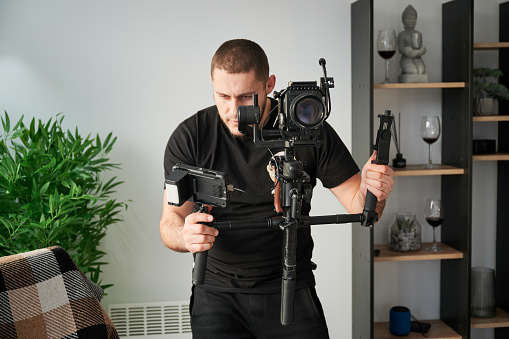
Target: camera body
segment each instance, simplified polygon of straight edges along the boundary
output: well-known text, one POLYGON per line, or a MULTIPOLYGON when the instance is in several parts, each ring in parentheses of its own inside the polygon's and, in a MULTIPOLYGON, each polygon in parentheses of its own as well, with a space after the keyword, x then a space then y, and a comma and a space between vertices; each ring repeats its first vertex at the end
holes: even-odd
POLYGON ((286 140, 311 140, 316 139, 319 135, 319 128, 328 116, 326 105, 326 95, 315 81, 289 82, 289 86, 283 91, 274 93, 275 98, 279 100, 279 126, 282 137, 286 140))

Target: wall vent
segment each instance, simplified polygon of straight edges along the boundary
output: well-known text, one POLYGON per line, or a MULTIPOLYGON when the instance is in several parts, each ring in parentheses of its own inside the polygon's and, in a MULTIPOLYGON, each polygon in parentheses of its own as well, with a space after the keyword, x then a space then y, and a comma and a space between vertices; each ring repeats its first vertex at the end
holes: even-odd
POLYGON ((108 308, 108 313, 118 333, 121 338, 133 338, 140 339, 144 338, 151 339, 161 339, 165 338, 172 339, 188 339, 192 338, 190 322, 189 305, 188 301, 175 302, 167 302, 147 303, 125 304, 110 304, 108 308))

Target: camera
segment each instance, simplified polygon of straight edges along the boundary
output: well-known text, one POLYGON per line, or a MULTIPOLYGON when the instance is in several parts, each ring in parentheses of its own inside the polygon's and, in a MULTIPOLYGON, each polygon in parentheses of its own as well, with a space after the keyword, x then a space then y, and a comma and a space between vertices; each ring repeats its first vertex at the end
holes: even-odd
POLYGON ((308 140, 316 138, 319 134, 318 129, 323 123, 328 115, 327 109, 325 105, 325 101, 326 95, 317 84, 315 80, 308 82, 289 82, 289 86, 283 91, 274 93, 275 98, 279 100, 279 106, 280 108, 278 117, 280 130, 282 135, 285 140, 296 139, 304 139, 308 140))
POLYGON ((264 126, 258 127, 261 122, 260 110, 258 103, 257 95, 255 93, 253 106, 238 106, 239 131, 245 135, 253 134, 253 139, 257 147, 282 147, 305 146, 315 146, 319 145, 320 128, 328 117, 330 113, 330 99, 329 88, 334 88, 334 79, 326 76, 325 61, 322 57, 319 62, 323 69, 324 77, 321 78, 320 85, 315 81, 300 81, 290 82, 286 89, 274 92, 274 98, 278 100, 278 114, 277 121, 280 129, 264 129, 264 126))

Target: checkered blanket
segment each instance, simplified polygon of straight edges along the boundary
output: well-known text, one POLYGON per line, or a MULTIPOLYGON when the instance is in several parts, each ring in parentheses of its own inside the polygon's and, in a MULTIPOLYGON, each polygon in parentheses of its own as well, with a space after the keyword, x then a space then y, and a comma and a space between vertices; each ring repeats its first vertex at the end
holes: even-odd
POLYGON ((29 252, 0 258, 0 338, 5 339, 17 338, 24 339, 86 339, 119 338, 117 333, 110 319, 101 306, 99 302, 103 292, 101 288, 89 280, 76 266, 66 251, 60 247, 52 247, 29 252))

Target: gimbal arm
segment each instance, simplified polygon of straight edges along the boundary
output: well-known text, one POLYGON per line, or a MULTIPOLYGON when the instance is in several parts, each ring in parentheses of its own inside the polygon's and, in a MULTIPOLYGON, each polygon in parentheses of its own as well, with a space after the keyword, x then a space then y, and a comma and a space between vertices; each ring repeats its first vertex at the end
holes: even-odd
MULTIPOLYGON (((338 224, 358 222, 361 223, 365 221, 365 216, 362 212, 358 214, 344 214, 317 216, 301 216, 297 218, 286 218, 279 216, 263 220, 245 221, 223 221, 204 223, 206 225, 215 228, 220 231, 226 231, 267 228, 284 231, 283 240, 283 270, 281 296, 281 324, 285 325, 289 325, 293 323, 294 315, 294 294, 296 283, 296 263, 297 229, 308 227, 312 225, 334 224, 338 224)), ((198 285, 204 282, 207 257, 207 251, 196 253, 193 272, 193 284, 198 285)), ((296 195, 292 201, 300 203, 300 201, 296 195)))

